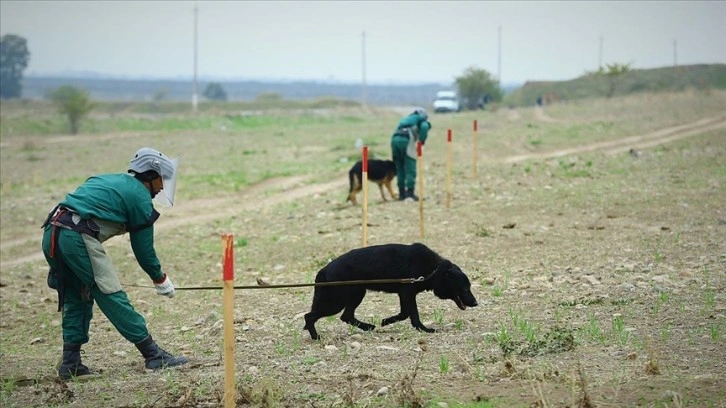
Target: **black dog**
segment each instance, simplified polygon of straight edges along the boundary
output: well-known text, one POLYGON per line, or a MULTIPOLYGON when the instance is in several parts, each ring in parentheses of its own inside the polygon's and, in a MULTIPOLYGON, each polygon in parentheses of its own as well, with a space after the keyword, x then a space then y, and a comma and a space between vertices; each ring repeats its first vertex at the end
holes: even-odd
POLYGON ((345 308, 340 319, 345 322, 366 331, 374 330, 375 326, 357 320, 354 315, 355 310, 361 303, 367 290, 379 291, 398 294, 400 300, 401 310, 399 314, 383 319, 380 325, 384 326, 410 318, 412 326, 419 330, 431 333, 436 331, 423 325, 420 319, 416 301, 417 294, 431 289, 437 298, 453 300, 462 311, 478 304, 470 289, 470 282, 467 276, 458 266, 443 258, 423 244, 415 243, 411 245, 397 244, 389 244, 365 247, 352 250, 331 261, 317 273, 315 283, 325 282, 358 280, 401 279, 424 277, 423 281, 414 283, 365 284, 315 287, 311 311, 305 315, 305 329, 309 331, 312 339, 317 340, 319 336, 313 324, 320 318, 336 314, 345 308))
MULTIPOLYGON (((385 185, 393 199, 399 198, 394 192, 391 185, 392 180, 396 175, 396 170, 394 162, 390 160, 368 160, 368 180, 376 183, 379 187, 381 195, 384 201, 387 201, 383 191, 383 186, 385 185)), ((357 161, 349 171, 349 182, 350 186, 347 201, 351 201, 353 205, 357 205, 356 194, 362 190, 362 161, 357 161)))

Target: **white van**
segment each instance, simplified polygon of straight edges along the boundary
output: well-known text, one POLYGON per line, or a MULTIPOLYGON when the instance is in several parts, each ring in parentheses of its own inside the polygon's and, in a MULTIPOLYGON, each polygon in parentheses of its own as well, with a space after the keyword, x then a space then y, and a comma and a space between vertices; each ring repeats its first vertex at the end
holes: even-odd
POLYGON ((447 112, 460 112, 460 104, 457 95, 455 91, 440 91, 436 93, 436 98, 433 103, 433 108, 434 112, 440 113, 447 112))

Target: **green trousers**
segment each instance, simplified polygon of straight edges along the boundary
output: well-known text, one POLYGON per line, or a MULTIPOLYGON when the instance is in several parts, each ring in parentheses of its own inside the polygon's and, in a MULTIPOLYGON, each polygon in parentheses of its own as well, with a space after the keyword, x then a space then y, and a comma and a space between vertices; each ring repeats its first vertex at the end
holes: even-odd
POLYGON ((396 167, 397 177, 397 182, 399 189, 414 189, 416 181, 416 160, 407 155, 407 150, 409 142, 408 137, 398 136, 397 135, 392 137, 391 143, 392 153, 392 158, 396 167))
POLYGON ((60 256, 64 266, 62 272, 64 279, 65 294, 62 315, 62 334, 64 343, 77 344, 86 344, 89 340, 88 334, 93 312, 94 301, 98 304, 99 308, 123 337, 134 344, 143 340, 149 335, 144 317, 133 308, 124 290, 109 294, 104 294, 95 283, 93 268, 85 245, 80 233, 62 228, 57 227, 58 245, 55 249, 55 258, 50 258, 51 236, 52 226, 47 226, 44 231, 42 249, 48 264, 53 267, 57 267, 56 258, 60 256))

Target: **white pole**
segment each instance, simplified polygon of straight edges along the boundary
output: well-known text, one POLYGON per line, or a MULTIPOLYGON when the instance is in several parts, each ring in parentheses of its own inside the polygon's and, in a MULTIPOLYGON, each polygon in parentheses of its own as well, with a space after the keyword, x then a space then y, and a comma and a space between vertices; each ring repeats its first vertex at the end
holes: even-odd
POLYGON ((198 98, 197 70, 198 55, 197 57, 198 35, 198 9, 195 1, 194 14, 194 41, 193 74, 193 85, 192 106, 193 112, 197 112, 198 98))
POLYGON ((599 44, 598 63, 598 70, 602 67, 602 63, 603 45, 603 36, 601 35, 599 39, 599 44))
POLYGON ((677 62, 677 40, 674 39, 673 44, 674 62, 674 67, 678 65, 677 62))
POLYGON ((362 33, 362 88, 361 92, 362 102, 362 107, 367 109, 366 86, 366 51, 365 34, 365 30, 362 33))
POLYGON ((498 65, 497 78, 499 82, 499 83, 500 88, 502 84, 501 69, 501 64, 502 42, 502 29, 501 25, 499 25, 498 30, 498 65))

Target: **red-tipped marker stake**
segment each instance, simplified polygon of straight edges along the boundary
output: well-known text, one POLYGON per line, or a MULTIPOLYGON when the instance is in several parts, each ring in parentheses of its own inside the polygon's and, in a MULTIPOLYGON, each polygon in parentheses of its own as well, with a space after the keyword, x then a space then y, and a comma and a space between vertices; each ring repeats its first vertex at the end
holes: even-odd
POLYGON ((367 246, 367 227, 368 211, 367 207, 368 201, 368 185, 367 181, 368 177, 368 147, 363 145, 363 149, 362 153, 363 157, 362 162, 362 180, 363 202, 362 206, 363 210, 362 223, 362 246, 365 247, 367 246))
POLYGON ((477 141, 478 125, 478 121, 475 119, 473 122, 473 144, 472 148, 473 156, 473 160, 472 177, 475 178, 477 177, 477 141))
POLYGON ((235 382, 234 333, 234 271, 233 248, 234 240, 232 234, 223 234, 222 238, 224 246, 223 267, 223 296, 224 342, 225 389, 224 396, 224 404, 225 408, 231 408, 235 407, 235 382))
POLYGON ((447 185, 446 207, 450 209, 451 197, 452 193, 451 192, 451 172, 452 162, 451 164, 452 158, 452 130, 448 128, 447 133, 447 151, 446 172, 447 174, 446 179, 447 185))
POLYGON ((425 235, 424 225, 423 204, 424 200, 423 179, 424 178, 423 171, 423 165, 422 144, 419 140, 417 143, 417 165, 418 179, 419 201, 420 225, 420 234, 422 239, 425 235))

